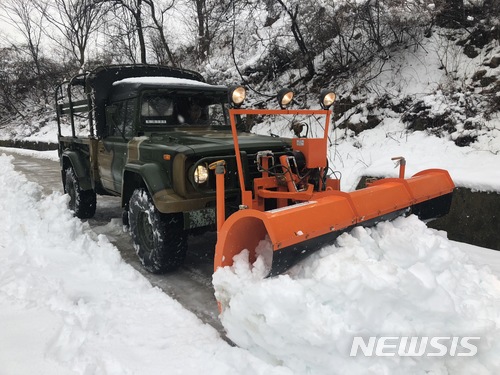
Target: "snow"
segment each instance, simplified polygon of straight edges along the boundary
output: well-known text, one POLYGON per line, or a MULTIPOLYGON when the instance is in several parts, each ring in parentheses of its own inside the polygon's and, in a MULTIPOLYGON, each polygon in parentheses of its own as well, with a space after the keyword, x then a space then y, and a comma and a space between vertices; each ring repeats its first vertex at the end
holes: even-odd
POLYGON ((198 374, 202 373, 215 374, 292 374, 291 370, 264 362, 245 350, 231 346, 221 339, 215 329, 203 323, 158 289, 153 287, 136 271, 122 260, 118 251, 104 235, 97 235, 67 210, 67 197, 57 193, 42 198, 40 187, 13 170, 10 158, 3 155, 0 159, 0 211, 0 311, 0 361, 2 370, 10 374, 162 374, 167 373, 198 374))
POLYGON ((188 86, 196 86, 215 87, 203 82, 188 79, 171 77, 160 77, 136 77, 128 78, 118 81, 114 82, 113 85, 118 85, 121 83, 136 83, 154 85, 165 85, 188 86))
POLYGON ((248 263, 246 252, 238 255, 233 266, 218 270, 214 276, 214 283, 219 300, 224 303, 221 319, 230 337, 236 344, 253 352, 270 362, 283 364, 300 374, 330 374, 334 367, 339 374, 386 373, 424 374, 428 371, 437 374, 495 373, 492 369, 500 369, 500 361, 496 355, 500 347, 500 282, 489 268, 477 265, 454 243, 446 239, 445 233, 429 229, 414 216, 380 224, 374 228, 357 228, 339 238, 336 244, 322 249, 291 270, 289 274, 264 280, 265 270, 259 258, 253 269, 248 263), (447 357, 437 361, 435 357, 349 357, 354 336, 384 336, 425 336, 476 336, 481 338, 477 356, 470 358, 447 357))
POLYGON ((44 159, 51 160, 59 162, 58 150, 42 151, 38 151, 27 149, 16 148, 12 148, 0 147, 0 152, 3 150, 7 151, 10 153, 29 156, 35 157, 40 159, 44 159))
POLYGON ((219 270, 214 276, 216 294, 224 306, 221 318, 229 336, 239 347, 228 345, 211 326, 206 325, 156 288, 122 260, 118 251, 105 236, 96 234, 67 210, 67 197, 57 193, 43 197, 40 187, 13 169, 11 157, 3 155, 0 159, 0 300, 0 362, 9 374, 153 374, 168 373, 191 374, 330 374, 333 368, 340 373, 360 374, 375 373, 493 374, 500 369, 497 353, 500 348, 500 256, 495 252, 466 245, 465 250, 474 249, 471 258, 460 248, 464 245, 447 240, 445 233, 429 229, 414 216, 380 224, 374 228, 358 228, 340 237, 336 244, 322 249, 284 275, 269 279, 263 278, 266 270, 263 258, 252 269, 245 258, 246 251, 239 255, 233 267, 219 270), (476 357, 349 357, 349 350, 354 336, 383 336, 476 336, 481 337, 476 357), (496 274, 483 264, 495 264, 496 274))
MULTIPOLYGON (((328 150, 328 158, 332 169, 340 172, 342 176, 341 189, 345 191, 355 190, 361 176, 382 177, 398 177, 399 169, 390 158, 402 156, 407 160, 405 176, 409 177, 422 170, 436 168, 447 169, 456 185, 484 192, 500 191, 500 170, 498 166, 500 147, 500 126, 478 137, 478 140, 469 146, 459 147, 448 137, 439 137, 423 131, 409 132, 401 121, 399 117, 386 116, 378 126, 373 129, 366 130, 357 135, 350 134, 339 129, 333 131, 330 140, 331 144, 328 150)), ((283 124, 282 118, 272 126, 262 124, 255 127, 254 131, 261 134, 276 134, 282 136, 292 136, 288 126, 283 124)), ((317 124, 311 124, 316 126, 316 133, 319 128, 317 124)))
POLYGON ((432 168, 447 169, 456 185, 480 191, 500 191, 500 171, 498 167, 500 143, 493 132, 490 136, 478 140, 474 145, 463 147, 457 147, 454 142, 449 139, 439 137, 420 131, 409 133, 402 127, 399 120, 389 118, 374 129, 363 131, 357 138, 357 142, 340 142, 329 150, 331 163, 334 167, 342 172, 342 190, 354 190, 361 176, 386 177, 390 176, 396 177, 399 172, 391 158, 398 156, 406 157, 406 176, 410 176, 422 170, 432 168))
MULTIPOLYGON (((16 123, 14 127, 7 127, 9 126, 0 127, 0 140, 19 140, 35 142, 57 143, 57 124, 56 120, 44 120, 44 119, 35 123, 28 121, 23 121, 16 123)), ((66 133, 70 133, 70 124, 63 124, 66 133)))
MULTIPOLYGON (((476 141, 465 147, 459 147, 452 141, 460 136, 470 134, 464 129, 440 137, 425 131, 409 131, 401 119, 401 114, 388 110, 376 114, 383 121, 373 129, 366 130, 356 135, 351 131, 342 129, 333 130, 330 135, 329 160, 331 168, 342 173, 341 189, 345 191, 354 191, 362 176, 383 177, 396 177, 399 172, 391 160, 392 157, 403 156, 407 159, 406 176, 410 176, 421 170, 431 168, 447 169, 456 185, 484 192, 500 192, 500 171, 498 167, 500 148, 500 119, 497 113, 490 121, 480 117, 474 120, 484 125, 485 130, 475 131, 476 141)), ((378 77, 371 82, 372 95, 368 97, 367 103, 374 102, 384 94, 392 98, 403 98, 407 96, 420 99, 428 106, 433 114, 440 114, 447 110, 454 112, 458 122, 465 120, 456 104, 449 101, 449 96, 443 94, 442 90, 447 87, 453 89, 449 80, 468 81, 476 70, 485 69, 493 75, 499 73, 500 68, 490 69, 483 65, 486 56, 480 55, 474 59, 470 59, 458 52, 459 47, 452 44, 441 36, 436 35, 423 41, 422 46, 414 51, 408 51, 392 56, 378 77), (454 72, 452 77, 446 75, 440 67, 446 59, 448 65, 447 69, 454 72)), ((288 122, 283 119, 273 119, 272 121, 254 126, 254 131, 261 134, 273 134, 292 137, 288 122)), ((347 112, 333 125, 338 126, 348 117, 352 123, 365 120, 368 113, 366 107, 364 112, 358 113, 347 112)), ((313 121, 310 130, 317 133, 323 130, 313 121)), ((309 106, 313 108, 319 105, 314 102, 309 106)), ((464 99, 457 93, 459 100, 464 99)))

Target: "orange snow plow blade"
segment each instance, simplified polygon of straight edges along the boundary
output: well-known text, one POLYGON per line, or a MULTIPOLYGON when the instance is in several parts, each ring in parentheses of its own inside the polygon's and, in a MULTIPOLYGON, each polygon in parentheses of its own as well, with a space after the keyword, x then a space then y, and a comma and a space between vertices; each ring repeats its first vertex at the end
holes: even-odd
MULTIPOLYGON (((310 181, 304 183, 304 177, 296 177, 307 172, 295 172, 294 164, 281 157, 280 162, 284 172, 277 176, 269 176, 267 167, 272 155, 267 154, 262 157, 262 177, 253 180, 253 191, 245 189, 242 182, 242 208, 218 224, 218 237, 214 262, 214 269, 232 265, 233 257, 245 249, 249 250, 251 263, 256 259, 255 250, 259 242, 267 237, 272 246, 273 252, 272 267, 269 276, 278 275, 312 252, 327 244, 333 243, 338 236, 358 225, 367 226, 405 214, 416 214, 424 221, 444 215, 449 212, 454 184, 447 171, 438 169, 424 170, 407 179, 404 178, 405 159, 400 158, 400 177, 383 179, 371 183, 366 188, 348 193, 339 191, 340 182, 334 178, 327 178, 322 160, 326 160, 326 147, 318 146, 306 147, 311 139, 293 138, 292 147, 297 143, 306 160, 315 160, 303 168, 311 175, 311 170, 319 169, 320 182, 314 184, 310 181), (265 200, 274 200, 276 208, 265 210, 265 200), (321 156, 315 155, 318 149, 325 153, 321 156)), ((231 119, 234 123, 234 116, 246 113, 273 114, 277 112, 289 114, 303 113, 305 111, 231 110, 231 119)), ((316 143, 321 138, 326 143, 330 115, 329 111, 315 111, 326 116, 324 137, 313 139, 316 143)), ((222 174, 217 174, 218 197, 223 196, 223 181, 222 174)), ((240 155, 236 132, 233 127, 236 155, 240 155)), ((224 212, 223 204, 219 198, 217 211, 224 212)), ((244 173, 240 162, 238 166, 241 179, 244 173)))
POLYGON ((273 249, 273 259, 270 277, 282 273, 298 261, 323 245, 330 244, 341 234, 358 225, 369 226, 381 221, 392 219, 403 214, 414 213, 425 221, 448 213, 451 203, 451 195, 454 185, 446 171, 438 170, 424 171, 410 179, 399 181, 395 179, 381 180, 374 186, 350 193, 334 192, 321 198, 275 210, 261 211, 250 209, 240 210, 229 217, 222 227, 218 235, 215 258, 215 268, 232 265, 232 258, 244 249, 249 249, 252 261, 256 260, 254 250, 260 241, 268 237, 273 249))

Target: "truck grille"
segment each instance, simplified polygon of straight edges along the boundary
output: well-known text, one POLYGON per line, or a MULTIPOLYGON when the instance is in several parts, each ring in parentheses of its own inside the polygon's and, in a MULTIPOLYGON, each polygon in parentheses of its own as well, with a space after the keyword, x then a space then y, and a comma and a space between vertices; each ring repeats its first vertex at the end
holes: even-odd
MULTIPOLYGON (((225 185, 226 193, 235 192, 235 193, 240 191, 238 174, 237 171, 237 164, 235 156, 223 155, 225 156, 219 156, 207 157, 200 159, 194 163, 194 168, 201 164, 208 165, 219 160, 225 160, 226 164, 225 185)), ((253 153, 251 154, 247 154, 243 159, 243 166, 246 189, 249 190, 253 189, 253 180, 261 176, 261 172, 258 171, 256 160, 257 154, 253 153)), ((211 170, 210 173, 208 183, 198 186, 193 185, 197 192, 207 194, 215 194, 216 184, 215 174, 211 170)), ((280 152, 275 152, 275 156, 277 159, 281 155, 287 153, 282 151, 280 152)))

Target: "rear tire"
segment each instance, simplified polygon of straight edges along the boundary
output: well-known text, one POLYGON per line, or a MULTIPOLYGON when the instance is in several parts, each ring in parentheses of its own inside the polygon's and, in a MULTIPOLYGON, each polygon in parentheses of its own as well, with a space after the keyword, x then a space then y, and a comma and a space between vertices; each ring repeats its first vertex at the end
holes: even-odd
POLYGON ((83 190, 81 189, 77 178, 73 168, 71 166, 65 170, 65 180, 64 189, 65 193, 69 195, 70 199, 69 204, 68 202, 69 209, 73 211, 75 216, 81 219, 86 219, 91 218, 94 216, 96 209, 96 194, 94 190, 83 190))
POLYGON ((153 273, 162 273, 176 269, 182 264, 185 258, 187 247, 187 235, 183 228, 182 217, 180 214, 162 214, 156 208, 149 194, 146 190, 141 188, 134 191, 129 202, 129 220, 130 230, 135 246, 136 252, 145 269, 153 273))

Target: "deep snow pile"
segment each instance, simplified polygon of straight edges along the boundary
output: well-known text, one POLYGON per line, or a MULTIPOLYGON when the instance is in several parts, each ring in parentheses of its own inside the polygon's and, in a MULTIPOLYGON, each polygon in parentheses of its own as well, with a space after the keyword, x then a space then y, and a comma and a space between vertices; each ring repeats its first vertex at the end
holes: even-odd
MULTIPOLYGON (((215 295, 225 304, 221 318, 230 338, 241 347, 246 348, 272 363, 279 363, 291 368, 298 374, 426 374, 492 374, 500 372, 500 280, 487 268, 477 266, 440 232, 428 228, 415 216, 381 223, 374 228, 358 228, 340 237, 335 245, 324 248, 291 270, 289 274, 263 280, 265 273, 262 257, 258 257, 254 269, 247 263, 247 252, 238 255, 234 267, 221 269, 214 274, 215 295), (480 337, 477 355, 472 357, 444 356, 406 357, 402 356, 380 357, 349 356, 354 336, 429 337, 480 337)), ((264 242, 259 246, 270 246, 264 242)), ((436 352, 429 349, 426 353, 436 352)))
POLYGON ((270 365, 241 349, 229 346, 212 327, 205 325, 176 302, 154 287, 130 266, 123 262, 117 249, 102 235, 96 236, 67 210, 67 197, 56 193, 45 198, 41 196, 41 188, 13 170, 10 159, 4 155, 0 157, 0 323, 0 374, 83 374, 87 375, 168 374, 291 374, 291 370, 278 366, 270 365))

